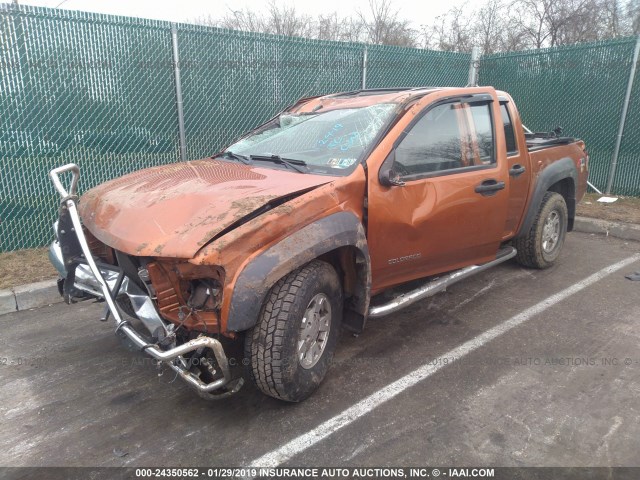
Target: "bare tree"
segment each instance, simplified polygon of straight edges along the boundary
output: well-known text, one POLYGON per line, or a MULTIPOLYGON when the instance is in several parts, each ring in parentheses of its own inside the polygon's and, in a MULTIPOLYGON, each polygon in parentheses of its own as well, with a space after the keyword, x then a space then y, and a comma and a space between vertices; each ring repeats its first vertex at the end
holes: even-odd
POLYGON ((454 7, 446 13, 436 18, 433 28, 433 44, 436 49, 446 51, 462 51, 467 52, 471 50, 474 45, 474 26, 470 18, 464 14, 464 10, 460 7, 454 7))
POLYGON ((204 17, 196 19, 196 23, 233 29, 336 41, 359 42, 428 48, 449 51, 470 51, 473 46, 480 46, 484 54, 561 45, 640 34, 640 0, 485 0, 485 4, 475 10, 456 6, 430 23, 417 28, 394 7, 393 0, 369 0, 369 8, 366 12, 358 11, 352 16, 342 17, 336 13, 322 14, 315 18, 299 13, 294 6, 270 0, 265 11, 260 12, 246 9, 230 10, 220 18, 204 17))
POLYGON ((323 40, 327 40, 338 41, 342 40, 343 30, 343 20, 339 18, 336 12, 325 15, 319 15, 317 22, 317 33, 316 38, 323 40))
POLYGON ((229 10, 221 19, 216 19, 210 16, 196 18, 195 23, 203 25, 246 31, 276 34, 288 36, 309 37, 314 37, 314 21, 309 15, 299 15, 294 6, 280 5, 271 0, 268 5, 266 13, 259 12, 247 9, 229 10))
POLYGON ((602 11, 601 15, 604 20, 604 36, 608 38, 614 38, 622 35, 622 33, 624 26, 624 12, 620 4, 622 3, 618 0, 602 0, 601 5, 602 11))
POLYGON ((242 9, 240 10, 231 10, 218 22, 220 27, 237 30, 261 32, 265 31, 266 25, 263 17, 256 12, 249 10, 242 9))
POLYGON ((482 50, 483 54, 489 54, 499 50, 503 43, 503 38, 506 29, 504 5, 501 0, 488 0, 486 4, 478 10, 476 17, 476 37, 475 42, 482 50))
POLYGON ((401 18, 399 10, 394 8, 391 0, 369 0, 369 12, 366 14, 358 10, 357 15, 367 34, 367 42, 374 44, 383 44, 415 47, 417 43, 418 34, 416 30, 412 28, 409 20, 401 18))
POLYGON ((629 30, 633 35, 640 35, 640 0, 630 0, 626 8, 625 17, 628 20, 629 30))
POLYGON ((271 33, 288 36, 311 37, 313 30, 313 20, 309 15, 299 15, 294 6, 280 5, 274 0, 271 0, 268 5, 268 15, 266 21, 266 32, 271 33))
POLYGON ((521 31, 526 43, 527 43, 538 49, 542 48, 545 44, 549 36, 546 22, 549 14, 550 4, 555 0, 516 0, 511 6, 519 10, 520 14, 515 19, 514 25, 521 31))
POLYGON ((547 23, 547 27, 549 31, 549 42, 550 46, 563 45, 597 40, 603 38, 603 33, 601 28, 603 15, 602 16, 601 5, 605 1, 589 0, 562 0, 551 3, 548 14, 547 23), (594 24, 600 26, 600 28, 593 28, 594 24))
POLYGON ((523 32, 516 29, 510 29, 508 27, 502 39, 501 45, 498 51, 509 52, 520 51, 529 48, 524 35, 523 32))
POLYGON ((352 42, 362 42, 366 41, 366 30, 359 18, 351 16, 344 18, 340 18, 336 12, 324 15, 319 15, 315 23, 315 32, 314 38, 325 40, 352 42))

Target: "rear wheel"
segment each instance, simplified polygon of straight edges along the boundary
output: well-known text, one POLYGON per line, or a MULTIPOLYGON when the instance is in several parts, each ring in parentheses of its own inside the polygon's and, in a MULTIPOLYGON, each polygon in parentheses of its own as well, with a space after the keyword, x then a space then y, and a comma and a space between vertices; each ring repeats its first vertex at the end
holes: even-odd
POLYGON ((542 269, 547 268, 554 264, 560 254, 567 232, 568 212, 565 200, 559 193, 547 192, 544 197, 537 215, 531 228, 527 235, 514 241, 514 245, 517 250, 517 261, 524 266, 542 269))
POLYGON ((258 388, 266 394, 286 401, 297 402, 304 400, 317 389, 327 372, 337 343, 342 317, 342 290, 338 276, 332 266, 326 262, 315 260, 280 280, 272 287, 262 308, 257 325, 245 336, 245 358, 249 359, 249 376, 258 388))

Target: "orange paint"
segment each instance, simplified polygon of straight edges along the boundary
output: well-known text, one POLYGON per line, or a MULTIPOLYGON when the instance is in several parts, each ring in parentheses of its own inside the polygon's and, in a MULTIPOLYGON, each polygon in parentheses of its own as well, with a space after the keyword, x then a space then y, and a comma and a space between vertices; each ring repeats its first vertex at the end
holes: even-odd
MULTIPOLYGON (((105 245, 133 256, 152 257, 149 273, 157 295, 157 305, 162 316, 173 323, 180 323, 180 308, 186 304, 188 281, 200 278, 216 278, 223 286, 218 311, 197 313, 184 322, 186 328, 229 335, 226 325, 233 290, 242 270, 251 260, 295 231, 333 213, 344 211, 353 213, 366 225, 371 263, 372 293, 415 279, 491 260, 502 243, 517 233, 532 196, 539 173, 558 158, 569 157, 579 166, 585 144, 579 142, 528 153, 521 122, 513 101, 508 101, 519 151, 507 157, 504 132, 500 123, 499 99, 508 96, 489 87, 411 90, 362 95, 318 97, 299 101, 290 111, 297 113, 369 106, 378 103, 397 103, 399 111, 395 122, 385 136, 368 155, 365 162, 346 177, 300 173, 231 161, 206 159, 151 168, 110 181, 87 192, 81 199, 80 212, 85 226, 98 241, 94 249, 102 251, 105 245), (498 120, 495 131, 496 162, 488 168, 426 178, 408 182, 402 187, 382 185, 378 178, 380 168, 414 118, 435 103, 448 97, 489 93, 493 118, 498 120), (481 196, 473 189, 487 178, 506 183, 506 187, 492 196, 481 196), (509 170, 515 165, 526 166, 526 173, 516 178, 510 177, 509 170), (367 217, 365 222, 365 196, 368 200, 367 217)), ((585 191, 587 171, 580 172, 576 196, 579 201, 585 191)), ((477 143, 465 146, 469 159, 478 153, 477 143)), ((467 125, 468 111, 460 107, 458 114, 462 125, 467 125)))

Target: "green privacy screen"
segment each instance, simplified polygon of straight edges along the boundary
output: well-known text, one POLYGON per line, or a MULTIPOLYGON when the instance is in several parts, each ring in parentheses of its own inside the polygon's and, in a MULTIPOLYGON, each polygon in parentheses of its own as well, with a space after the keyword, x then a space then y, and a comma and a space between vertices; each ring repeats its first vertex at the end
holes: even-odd
POLYGON ((361 45, 274 36, 217 29, 190 25, 179 25, 178 38, 184 108, 187 154, 190 159, 211 155, 239 135, 258 125, 301 97, 361 88, 362 50, 361 45))
POLYGON ((405 87, 436 86, 465 86, 467 82, 471 55, 462 53, 442 52, 383 45, 369 45, 367 49, 367 62, 368 68, 366 78, 366 88, 405 87))
MULTIPOLYGON (((47 176, 50 169, 72 161, 82 167, 81 190, 134 170, 179 160, 179 140, 171 25, 166 22, 3 4, 0 10, 0 251, 42 246, 50 242, 58 199, 47 176)), ((330 42, 233 31, 178 23, 177 32, 183 102, 187 157, 193 159, 209 155, 303 96, 358 89, 363 84, 365 48, 367 57, 366 84, 368 88, 430 86, 464 86, 467 80, 470 55, 386 46, 330 42)), ((616 135, 631 62, 634 39, 583 46, 487 57, 481 63, 480 83, 511 91, 530 129, 547 130, 560 124, 568 134, 585 138, 592 156, 593 182, 603 188, 616 135)), ((635 84, 614 187, 615 193, 639 195, 640 92, 635 84)))
MULTIPOLYGON (((636 42, 635 38, 621 40, 515 53, 492 55, 482 59, 480 69, 480 83, 508 91, 514 98, 523 121, 533 131, 549 131, 558 126, 562 127, 566 135, 582 138, 586 143, 590 158, 590 182, 604 191, 617 135, 636 42)), ((624 195, 640 195, 640 112, 638 78, 627 120, 613 192, 624 195)))
POLYGON ((171 73, 171 45, 166 23, 54 10, 0 5, 0 175, 0 247, 3 251, 44 245, 51 236, 58 198, 47 175, 50 168, 71 162, 79 163, 82 171, 81 187, 85 189, 106 180, 143 167, 175 161, 177 148, 174 83, 171 73), (165 66, 165 71, 146 71, 139 66, 150 58, 165 66))
MULTIPOLYGON (((164 22, 13 5, 0 5, 0 252, 44 245, 50 241, 58 200, 46 174, 54 167, 73 161, 81 167, 81 191, 136 169, 179 160, 178 123, 170 23, 164 22)), ((188 159, 210 155, 249 129, 261 123, 301 97, 357 89, 362 85, 364 45, 282 37, 179 24, 177 30, 188 159)), ((379 46, 369 47, 368 87, 438 85, 465 85, 469 55, 379 46)))
POLYGON ((612 192, 622 195, 627 195, 640 196, 640 70, 636 64, 635 76, 635 80, 633 84, 626 120, 616 172, 613 183, 612 192))

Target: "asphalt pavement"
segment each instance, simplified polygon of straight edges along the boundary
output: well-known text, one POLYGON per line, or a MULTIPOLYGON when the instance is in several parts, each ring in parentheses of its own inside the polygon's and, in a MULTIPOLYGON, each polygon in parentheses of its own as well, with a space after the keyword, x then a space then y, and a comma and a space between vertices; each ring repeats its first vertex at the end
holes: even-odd
POLYGON ((435 465, 496 466, 640 466, 640 283, 625 279, 624 275, 640 270, 639 243, 572 232, 557 265, 545 271, 527 270, 511 261, 455 285, 445 292, 394 315, 370 321, 365 332, 357 337, 343 332, 332 369, 320 389, 304 403, 288 404, 265 396, 248 384, 234 397, 214 402, 203 400, 169 370, 160 373, 142 354, 127 350, 113 333, 113 324, 98 321, 103 305, 87 302, 69 306, 62 304, 0 316, 0 466, 245 466, 261 461, 279 465, 358 466, 412 466, 435 465), (610 272, 603 269, 630 258, 629 263, 610 272), (413 380, 398 386, 393 383, 406 377, 413 380), (416 371, 428 374, 415 378, 416 371))

